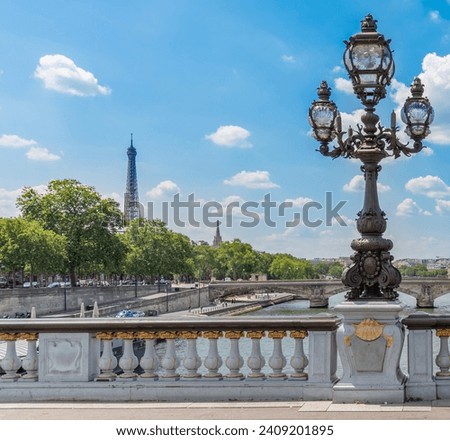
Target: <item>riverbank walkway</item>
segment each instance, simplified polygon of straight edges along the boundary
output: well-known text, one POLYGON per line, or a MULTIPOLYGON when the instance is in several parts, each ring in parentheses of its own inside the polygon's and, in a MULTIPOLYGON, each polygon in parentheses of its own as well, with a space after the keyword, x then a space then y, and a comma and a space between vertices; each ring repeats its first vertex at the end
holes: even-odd
POLYGON ((150 402, 134 403, 28 403, 0 404, 0 420, 450 420, 450 401, 416 402, 410 402, 403 404, 382 405, 370 404, 336 404, 329 401, 304 401, 300 402, 240 402, 218 403, 154 403, 150 402))

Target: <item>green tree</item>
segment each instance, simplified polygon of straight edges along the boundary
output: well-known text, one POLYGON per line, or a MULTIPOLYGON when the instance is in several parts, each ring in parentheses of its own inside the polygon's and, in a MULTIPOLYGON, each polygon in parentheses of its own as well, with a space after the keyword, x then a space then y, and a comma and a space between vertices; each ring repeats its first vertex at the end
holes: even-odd
POLYGON ((193 245, 192 267, 196 277, 201 280, 211 279, 214 276, 217 269, 217 258, 218 250, 205 242, 201 242, 193 245))
MULTIPOLYGON (((18 271, 24 271, 30 274, 30 281, 34 274, 45 273, 53 273, 63 271, 66 263, 66 247, 65 239, 52 231, 45 230, 40 223, 33 221, 28 221, 22 218, 6 218, 0 219, 0 261, 7 271, 14 273, 18 271)), ((13 276, 13 283, 15 283, 15 276, 13 276)))
POLYGON ((192 256, 192 247, 189 238, 181 234, 169 230, 165 224, 159 220, 145 221, 147 220, 134 220, 130 224, 122 238, 127 250, 125 261, 125 271, 136 276, 144 277, 149 276, 158 278, 162 276, 167 277, 176 274, 182 274, 191 270, 189 262, 192 256))
POLYGON ((238 238, 230 242, 223 242, 218 249, 218 268, 222 270, 226 269, 226 275, 230 276, 234 279, 248 279, 252 273, 257 272, 258 262, 258 257, 257 253, 250 244, 241 242, 238 238))
POLYGON ((341 263, 337 262, 333 262, 330 266, 328 270, 328 275, 333 278, 341 278, 344 268, 344 267, 341 263))
POLYGON ((314 277, 314 272, 312 264, 306 260, 297 258, 289 254, 275 254, 270 269, 271 276, 276 279, 286 280, 295 279, 306 279, 314 277))
POLYGON ((318 261, 313 264, 314 273, 319 277, 324 277, 328 274, 331 264, 331 263, 324 261, 318 261))
POLYGON ((266 252, 257 252, 257 257, 256 272, 258 273, 265 274, 269 275, 270 271, 270 267, 273 261, 274 257, 274 255, 266 252))
POLYGON ((24 219, 38 221, 47 229, 65 237, 67 260, 67 266, 70 276, 72 286, 76 286, 76 270, 82 267, 100 267, 108 265, 111 250, 117 245, 114 235, 116 228, 120 226, 122 217, 117 202, 109 198, 105 199, 91 187, 72 179, 50 181, 46 191, 43 195, 32 188, 25 188, 17 200, 17 206, 21 209, 24 219))

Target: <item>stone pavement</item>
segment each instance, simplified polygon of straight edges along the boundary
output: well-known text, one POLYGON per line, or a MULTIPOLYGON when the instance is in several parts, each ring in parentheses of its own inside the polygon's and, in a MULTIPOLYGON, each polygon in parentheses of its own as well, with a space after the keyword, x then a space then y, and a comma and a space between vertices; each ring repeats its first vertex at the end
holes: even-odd
POLYGON ((240 402, 218 403, 69 403, 30 403, 0 404, 0 420, 450 420, 450 401, 416 402, 410 402, 403 404, 387 405, 367 404, 336 404, 329 401, 301 401, 297 402, 240 402))

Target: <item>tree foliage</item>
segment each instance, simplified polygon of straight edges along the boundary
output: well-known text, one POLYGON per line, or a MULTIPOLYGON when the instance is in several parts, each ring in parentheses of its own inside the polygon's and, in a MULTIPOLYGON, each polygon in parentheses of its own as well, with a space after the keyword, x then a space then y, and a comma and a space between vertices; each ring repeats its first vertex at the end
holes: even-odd
POLYGON ((286 279, 284 280, 299 279, 312 278, 316 277, 311 263, 307 260, 296 258, 289 254, 276 254, 273 259, 272 263, 270 266, 270 275, 276 279, 286 279))
POLYGON ((193 245, 193 255, 191 260, 191 264, 192 270, 196 278, 204 280, 209 279, 217 275, 218 269, 218 260, 217 258, 218 250, 205 242, 201 242, 193 245))
POLYGON ((446 269, 433 269, 429 270, 425 265, 419 264, 411 267, 406 266, 402 266, 398 268, 401 274, 405 276, 430 277, 444 276, 448 274, 446 269))
POLYGON ((127 273, 142 277, 151 276, 154 278, 162 276, 168 277, 177 274, 182 274, 190 271, 191 267, 188 262, 192 256, 192 248, 188 237, 170 230, 167 227, 162 221, 158 220, 144 221, 146 220, 134 220, 130 224, 122 238, 127 250, 125 258, 124 268, 127 273))
POLYGON ((67 267, 70 274, 72 286, 76 286, 76 270, 91 265, 95 267, 108 267, 110 251, 117 250, 117 241, 114 237, 114 231, 121 223, 121 213, 118 207, 118 203, 111 199, 104 199, 91 187, 72 179, 52 180, 48 185, 46 192, 42 194, 31 188, 25 188, 16 201, 25 219, 39 221, 46 228, 64 237, 67 257, 67 267))
MULTIPOLYGON (((158 220, 148 221, 141 219, 129 223, 123 233, 117 233, 123 221, 118 203, 111 199, 105 199, 93 188, 72 179, 50 181, 45 192, 39 192, 31 188, 25 188, 17 200, 17 206, 21 209, 23 218, 8 221, 4 218, 0 225, 0 258, 4 268, 10 270, 27 270, 31 272, 70 272, 72 286, 76 284, 76 274, 125 274, 143 277, 171 277, 177 275, 195 276, 200 279, 218 278, 249 279, 252 274, 266 274, 273 279, 296 279, 332 277, 340 278, 344 266, 338 262, 312 262, 284 253, 273 254, 257 251, 249 244, 238 239, 224 242, 217 249, 205 242, 193 243, 184 235, 170 230, 163 222, 158 220)), ((430 276, 441 275, 436 271, 427 271, 422 266, 411 269, 401 269, 409 275, 430 276)))
POLYGON ((234 279, 248 279, 253 272, 254 274, 258 261, 258 257, 257 253, 250 244, 244 243, 238 239, 222 243, 218 249, 217 258, 217 271, 221 274, 225 273, 225 276, 229 276, 234 279))
POLYGON ((30 273, 30 279, 33 274, 48 273, 57 273, 63 271, 66 263, 66 247, 65 239, 54 232, 44 229, 41 224, 35 221, 30 221, 20 218, 2 218, 0 221, 0 261, 5 270, 9 272, 24 271, 30 273))

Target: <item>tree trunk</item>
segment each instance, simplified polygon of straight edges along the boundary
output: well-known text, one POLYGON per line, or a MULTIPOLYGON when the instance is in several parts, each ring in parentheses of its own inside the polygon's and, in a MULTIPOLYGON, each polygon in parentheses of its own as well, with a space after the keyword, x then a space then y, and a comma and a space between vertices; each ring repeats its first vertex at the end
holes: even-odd
POLYGON ((70 279, 71 287, 76 287, 77 278, 76 280, 76 278, 75 267, 70 267, 69 270, 70 279))

